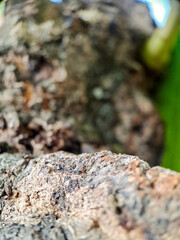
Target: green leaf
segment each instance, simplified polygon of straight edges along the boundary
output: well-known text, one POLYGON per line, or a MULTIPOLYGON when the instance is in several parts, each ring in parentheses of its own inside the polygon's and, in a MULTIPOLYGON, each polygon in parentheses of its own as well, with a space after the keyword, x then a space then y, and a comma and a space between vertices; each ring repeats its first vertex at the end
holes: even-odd
POLYGON ((165 126, 165 148, 162 161, 162 166, 173 170, 180 171, 180 39, 179 37, 176 45, 172 62, 170 66, 162 84, 159 90, 157 101, 159 110, 162 116, 165 126))
POLYGON ((3 13, 5 8, 5 4, 6 0, 2 0, 4 1, 0 1, 0 17, 3 13))

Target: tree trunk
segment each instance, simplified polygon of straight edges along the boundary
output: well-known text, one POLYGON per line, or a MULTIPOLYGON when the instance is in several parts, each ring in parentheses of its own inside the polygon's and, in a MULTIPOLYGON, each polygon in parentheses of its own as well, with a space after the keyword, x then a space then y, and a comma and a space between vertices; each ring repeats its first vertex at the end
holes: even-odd
POLYGON ((160 156, 163 143, 163 132, 161 122, 153 104, 148 96, 148 92, 151 88, 153 81, 153 75, 147 71, 140 59, 140 50, 142 45, 153 32, 154 26, 146 5, 133 0, 103 1, 98 0, 84 1, 65 1, 61 4, 55 4, 45 0, 29 0, 23 1, 12 0, 7 4, 5 21, 0 29, 0 110, 2 114, 1 119, 0 132, 2 145, 1 152, 10 151, 16 152, 29 151, 36 155, 59 150, 64 150, 77 153, 88 150, 83 148, 85 142, 95 147, 104 145, 116 152, 124 152, 137 155, 148 161, 152 165, 157 164, 160 156), (74 131, 83 144, 81 150, 79 141, 73 131, 74 131), (4 147, 4 140, 9 144, 4 147))

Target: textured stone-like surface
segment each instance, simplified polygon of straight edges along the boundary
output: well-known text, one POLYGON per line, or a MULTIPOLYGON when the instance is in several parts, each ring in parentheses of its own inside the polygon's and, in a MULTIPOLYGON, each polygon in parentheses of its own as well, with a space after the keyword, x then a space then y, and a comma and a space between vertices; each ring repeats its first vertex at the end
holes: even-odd
POLYGON ((5 154, 0 154, 0 198, 4 196, 10 196, 12 192, 12 188, 11 190, 12 185, 15 185, 16 180, 21 172, 25 169, 26 169, 28 165, 30 160, 33 162, 33 156, 26 154, 17 154, 11 155, 13 154, 3 153, 5 154))
POLYGON ((145 40, 149 38, 155 27, 145 4, 132 0, 94 0, 86 1, 82 0, 64 1, 61 5, 56 5, 47 0, 29 0, 23 1, 13 0, 8 2, 5 21, 0 30, 0 110, 2 114, 0 118, 0 136, 10 144, 2 151, 22 151, 27 150, 35 154, 64 150, 76 153, 81 152, 76 137, 69 137, 67 127, 71 126, 75 129, 78 136, 83 142, 99 145, 107 145, 114 151, 127 153, 139 156, 153 165, 158 163, 163 143, 162 124, 153 104, 148 96, 148 91, 152 83, 152 74, 146 70, 140 59, 140 50, 145 40), (61 143, 52 141, 55 135, 62 139, 61 143))
POLYGON ((1 214, 0 233, 0 239, 52 239, 73 240, 92 239, 127 240, 135 239, 142 240, 180 240, 180 174, 158 167, 150 168, 148 164, 137 157, 119 154, 113 154, 110 152, 104 151, 100 153, 75 155, 60 152, 43 156, 29 162, 27 166, 22 172, 18 174, 18 179, 12 185, 12 194, 7 198, 1 197, 4 201, 1 214))

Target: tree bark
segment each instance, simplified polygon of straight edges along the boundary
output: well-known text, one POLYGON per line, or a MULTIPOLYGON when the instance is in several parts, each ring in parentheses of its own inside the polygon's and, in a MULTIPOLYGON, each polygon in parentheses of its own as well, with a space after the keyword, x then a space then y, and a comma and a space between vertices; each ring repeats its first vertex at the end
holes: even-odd
POLYGON ((150 168, 148 164, 137 157, 119 154, 117 155, 107 151, 103 151, 98 153, 76 155, 60 152, 47 155, 34 159, 17 155, 17 161, 14 161, 14 156, 6 154, 0 156, 0 171, 3 175, 4 186, 10 178, 12 180, 11 187, 11 194, 7 191, 1 192, 1 209, 0 240, 11 239, 43 239, 80 240, 84 239, 91 240, 99 239, 108 240, 131 240, 135 239, 142 240, 179 240, 180 236, 180 190, 180 174, 158 167, 150 168))
POLYGON ((21 1, 13 0, 8 3, 6 10, 6 18, 0 29, 0 86, 1 90, 0 97, 0 109, 2 113, 2 121, 6 128, 1 127, 1 134, 8 144, 4 151, 11 149, 15 152, 30 151, 36 155, 43 152, 51 152, 59 150, 66 150, 77 153, 81 152, 79 143, 72 130, 76 131, 78 137, 84 143, 92 144, 96 146, 104 145, 116 152, 124 152, 137 155, 148 161, 152 165, 158 162, 160 157, 163 143, 163 126, 151 100, 148 96, 148 92, 152 83, 153 75, 147 71, 140 58, 140 49, 143 44, 153 32, 154 26, 146 5, 133 0, 105 1, 64 1, 59 6, 46 0, 40 1, 31 0, 21 1), (13 128, 10 127, 9 118, 14 119, 13 128), (62 138, 61 144, 53 139, 58 137, 62 138), (71 126, 71 134, 69 134, 68 126, 71 126))

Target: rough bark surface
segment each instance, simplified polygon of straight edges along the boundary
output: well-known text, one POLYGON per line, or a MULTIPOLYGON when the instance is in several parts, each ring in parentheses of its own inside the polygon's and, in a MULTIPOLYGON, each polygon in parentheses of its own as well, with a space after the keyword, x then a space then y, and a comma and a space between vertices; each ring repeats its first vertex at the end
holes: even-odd
POLYGON ((82 0, 64 1, 61 5, 56 5, 47 0, 28 0, 24 1, 10 0, 7 5, 5 22, 0 28, 0 109, 1 113, 0 120, 0 142, 2 142, 1 152, 20 152, 29 151, 36 155, 61 150, 70 151, 76 153, 81 152, 80 145, 73 131, 68 127, 73 127, 82 142, 98 145, 106 145, 114 151, 138 155, 153 165, 159 160, 163 143, 162 125, 154 106, 148 95, 148 90, 152 83, 152 74, 148 73, 140 59, 140 48, 153 31, 154 25, 145 4, 131 0, 94 0, 86 1, 82 0), (55 141, 58 137, 62 141, 55 141))
POLYGON ((20 239, 30 239, 91 240, 101 239, 106 240, 180 240, 180 174, 158 167, 150 168, 148 164, 137 157, 119 154, 114 154, 107 151, 103 151, 98 153, 75 155, 63 152, 59 152, 43 156, 36 159, 32 159, 21 156, 17 156, 17 161, 11 161, 12 156, 9 154, 0 159, 0 171, 3 172, 3 181, 7 182, 6 178, 7 174, 15 179, 12 183, 10 194, 6 190, 1 196, 1 207, 0 240, 11 239, 11 240, 20 239))

